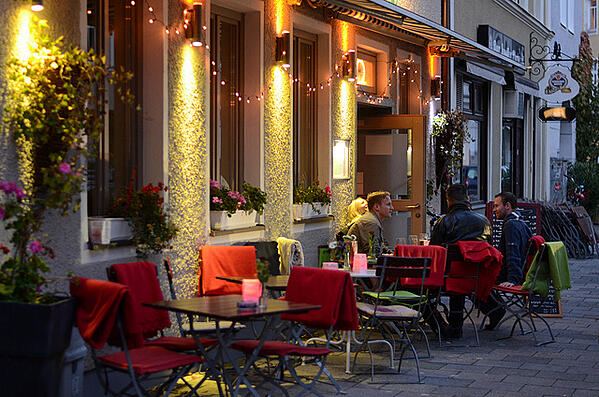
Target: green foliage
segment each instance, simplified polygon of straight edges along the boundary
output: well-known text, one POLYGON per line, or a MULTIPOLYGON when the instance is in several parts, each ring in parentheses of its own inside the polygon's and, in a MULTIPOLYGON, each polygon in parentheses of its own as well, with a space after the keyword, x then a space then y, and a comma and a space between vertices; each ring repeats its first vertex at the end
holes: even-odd
POLYGON ((332 193, 331 189, 328 185, 323 188, 319 187, 319 181, 315 181, 310 185, 304 188, 302 185, 294 187, 294 203, 297 204, 308 203, 312 204, 316 203, 331 204, 332 193))
POLYGON ((580 185, 584 186, 582 197, 578 197, 584 207, 592 218, 595 214, 599 205, 599 163, 592 162, 594 163, 577 162, 568 166, 568 174, 573 180, 568 182, 568 196, 574 194, 574 189, 580 185))
POLYGON ((30 303, 42 301, 42 287, 48 283, 43 274, 49 270, 42 257, 47 256, 53 258, 53 250, 37 237, 47 209, 59 211, 63 216, 79 208, 79 197, 84 179, 81 156, 91 156, 87 143, 98 138, 103 130, 104 96, 106 82, 114 84, 121 99, 129 104, 133 100, 130 94, 124 87, 132 74, 109 70, 103 58, 91 51, 87 52, 75 47, 65 45, 62 38, 52 41, 46 33, 47 22, 34 19, 31 24, 31 37, 28 43, 30 55, 26 57, 11 56, 7 64, 7 103, 4 109, 4 125, 11 133, 21 155, 21 166, 24 171, 25 190, 21 190, 14 182, 0 182, 1 195, 0 214, 5 224, 5 229, 12 232, 10 239, 11 249, 0 244, 1 252, 5 258, 0 270, 0 300, 20 301, 30 303))
POLYGON ((593 57, 587 32, 582 32, 579 50, 578 62, 575 62, 572 69, 572 75, 580 83, 580 93, 572 100, 577 112, 576 123, 576 155, 577 161, 586 162, 596 162, 599 158, 599 129, 597 125, 597 116, 599 113, 599 87, 593 76, 592 71, 596 62, 593 57))
POLYGON ((458 110, 452 111, 443 111, 434 116, 432 135, 435 139, 436 154, 436 185, 437 189, 442 185, 445 189, 450 183, 452 178, 462 167, 464 144, 471 139, 467 129, 466 120, 465 116, 458 110))
POLYGON ((257 277, 260 281, 262 283, 266 283, 268 280, 270 276, 269 263, 265 261, 258 259, 256 261, 257 277))
POLYGON ((167 211, 164 207, 164 200, 162 196, 162 192, 166 192, 168 188, 160 182, 156 187, 152 183, 145 186, 140 190, 129 190, 123 195, 116 199, 111 209, 111 213, 115 216, 120 216, 125 218, 128 222, 133 232, 133 236, 132 240, 136 247, 136 252, 139 257, 146 258, 151 254, 160 254, 165 248, 171 248, 168 243, 177 235, 177 229, 169 217, 167 211))
POLYGON ((254 210, 259 214, 263 213, 264 206, 267 201, 267 194, 258 188, 251 186, 247 182, 243 184, 243 192, 234 191, 225 186, 221 186, 217 181, 210 180, 210 210, 215 211, 227 211, 229 216, 240 210, 248 212, 254 210))

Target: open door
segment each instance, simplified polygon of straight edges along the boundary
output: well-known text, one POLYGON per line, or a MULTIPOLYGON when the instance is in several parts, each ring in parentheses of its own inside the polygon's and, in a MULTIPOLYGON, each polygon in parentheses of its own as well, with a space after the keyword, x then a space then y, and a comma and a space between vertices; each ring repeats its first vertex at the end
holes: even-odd
POLYGON ((426 231, 425 218, 425 196, 426 192, 425 179, 426 172, 425 165, 425 115, 384 115, 372 117, 358 118, 358 143, 356 189, 358 195, 365 195, 372 191, 382 190, 390 192, 395 213, 392 218, 384 223, 385 237, 391 246, 395 245, 399 237, 407 238, 426 231))

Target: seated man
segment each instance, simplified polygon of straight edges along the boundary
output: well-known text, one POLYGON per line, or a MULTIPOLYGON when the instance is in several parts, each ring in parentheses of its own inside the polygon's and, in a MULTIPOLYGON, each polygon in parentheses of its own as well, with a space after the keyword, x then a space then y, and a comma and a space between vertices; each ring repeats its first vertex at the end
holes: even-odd
POLYGON ((368 253, 371 235, 373 236, 373 255, 377 257, 383 254, 389 254, 393 252, 388 246, 384 239, 383 232, 382 221, 392 218, 392 205, 389 192, 378 191, 370 193, 367 197, 368 211, 353 222, 348 232, 348 235, 356 235, 358 243, 358 252, 363 253, 368 253))
MULTIPOLYGON (((487 218, 482 215, 472 211, 467 192, 466 186, 462 184, 454 184, 447 189, 446 196, 448 208, 447 214, 439 219, 435 225, 432 232, 430 242, 431 245, 453 244, 459 241, 484 241, 491 242, 492 233, 490 224, 487 218)), ((445 331, 445 336, 452 338, 460 338, 462 334, 463 317, 463 313, 465 302, 465 296, 461 295, 451 295, 449 303, 450 311, 448 320, 449 325, 445 331)))
MULTIPOLYGON (((503 263, 500 272, 496 281, 500 286, 509 287, 522 284, 524 280, 524 268, 526 261, 526 248, 528 241, 532 236, 532 232, 525 222, 520 219, 520 215, 517 211, 517 200, 514 194, 507 192, 503 192, 495 195, 494 206, 494 211, 497 219, 503 220, 502 231, 498 249, 503 255, 503 263)), ((479 306, 482 312, 489 315, 489 323, 485 329, 491 329, 495 328, 505 314, 505 309, 498 309, 501 299, 497 294, 492 293, 487 302, 479 302, 479 306)))

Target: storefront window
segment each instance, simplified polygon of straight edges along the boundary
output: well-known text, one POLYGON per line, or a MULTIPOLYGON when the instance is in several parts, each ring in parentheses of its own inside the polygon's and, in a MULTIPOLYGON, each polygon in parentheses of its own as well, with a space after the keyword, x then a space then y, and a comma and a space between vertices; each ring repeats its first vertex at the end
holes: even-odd
POLYGON ((239 190, 243 183, 243 100, 238 100, 239 96, 243 95, 242 84, 243 69, 242 54, 243 43, 242 30, 242 15, 228 10, 222 10, 215 8, 211 21, 211 40, 210 57, 217 74, 211 74, 210 168, 211 178, 235 190, 239 190))
POLYGON ((523 119, 503 119, 502 137, 501 164, 501 185, 502 191, 508 191, 513 193, 518 197, 523 197, 523 138, 523 119))
MULTIPOLYGON (((107 108, 104 133, 96 144, 97 157, 88 160, 87 178, 88 200, 88 216, 106 215, 112 200, 127 188, 135 170, 134 187, 139 187, 137 182, 142 180, 141 147, 142 128, 141 113, 135 110, 135 106, 124 104, 111 86, 108 86, 106 94, 107 108)), ((87 18, 88 48, 106 56, 108 66, 117 68, 122 67, 126 70, 133 72, 133 78, 129 83, 128 87, 134 95, 136 104, 142 105, 142 42, 141 25, 143 8, 133 6, 128 2, 113 0, 87 0, 87 18)))
POLYGON ((317 143, 318 139, 317 116, 317 98, 318 92, 311 89, 317 85, 316 77, 317 63, 317 36, 294 29, 294 65, 295 76, 298 80, 294 85, 293 117, 294 127, 293 157, 294 171, 294 185, 301 185, 307 186, 318 179, 318 152, 317 143))

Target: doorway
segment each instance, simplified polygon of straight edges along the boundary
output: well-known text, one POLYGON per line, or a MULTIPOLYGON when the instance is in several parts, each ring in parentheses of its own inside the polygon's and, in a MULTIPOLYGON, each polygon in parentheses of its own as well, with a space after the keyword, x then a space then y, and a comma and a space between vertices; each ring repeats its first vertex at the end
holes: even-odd
POLYGON ((360 103, 358 107, 357 159, 356 189, 357 194, 364 197, 371 191, 390 191, 394 209, 393 217, 384 223, 385 239, 393 247, 400 237, 408 239, 409 235, 417 235, 425 231, 425 140, 424 135, 425 115, 391 115, 391 108, 368 107, 360 103))

